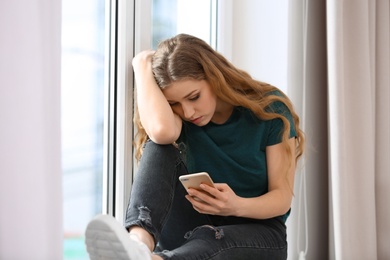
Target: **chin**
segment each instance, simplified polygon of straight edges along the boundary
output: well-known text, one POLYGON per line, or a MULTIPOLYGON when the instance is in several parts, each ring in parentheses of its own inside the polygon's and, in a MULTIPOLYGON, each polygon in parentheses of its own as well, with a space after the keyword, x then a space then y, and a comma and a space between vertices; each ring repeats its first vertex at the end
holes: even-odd
POLYGON ((195 125, 200 127, 203 126, 204 126, 208 124, 210 120, 203 120, 199 122, 191 122, 191 121, 189 122, 195 125))
POLYGON ((200 126, 204 126, 206 125, 211 121, 209 120, 203 120, 200 122, 198 122, 200 123, 196 125, 200 126))

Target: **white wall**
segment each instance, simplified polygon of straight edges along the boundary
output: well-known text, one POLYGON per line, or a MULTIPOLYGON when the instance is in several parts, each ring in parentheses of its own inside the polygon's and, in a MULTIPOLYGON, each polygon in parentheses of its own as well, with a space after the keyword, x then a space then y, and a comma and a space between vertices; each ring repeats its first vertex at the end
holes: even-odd
POLYGON ((287 88, 287 52, 288 44, 287 40, 288 36, 288 0, 243 0, 237 1, 229 0, 219 1, 218 50, 222 53, 234 64, 238 67, 250 73, 254 78, 271 84, 285 91, 287 88))
POLYGON ((0 175, 0 259, 35 259, 39 260, 52 259, 62 259, 62 209, 60 147, 60 60, 61 44, 60 40, 61 18, 61 0, 51 0, 33 1, 27 0, 0 1, 0 123, 0 175))

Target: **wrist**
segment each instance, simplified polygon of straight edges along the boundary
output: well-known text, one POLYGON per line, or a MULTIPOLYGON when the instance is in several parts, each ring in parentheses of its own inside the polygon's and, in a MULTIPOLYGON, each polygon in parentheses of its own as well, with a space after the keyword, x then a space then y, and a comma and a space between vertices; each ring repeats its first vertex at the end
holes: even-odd
POLYGON ((245 198, 239 197, 237 199, 236 205, 234 211, 234 216, 239 217, 244 217, 245 215, 245 206, 246 202, 245 198))

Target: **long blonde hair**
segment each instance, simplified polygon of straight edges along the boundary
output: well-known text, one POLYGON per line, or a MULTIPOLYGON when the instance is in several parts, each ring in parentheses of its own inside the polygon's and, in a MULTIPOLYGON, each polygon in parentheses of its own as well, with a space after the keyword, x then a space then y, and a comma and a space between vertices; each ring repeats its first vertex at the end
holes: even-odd
MULTIPOLYGON (((237 68, 221 55, 210 47, 207 43, 202 40, 192 36, 184 34, 179 35, 161 42, 158 47, 153 57, 152 64, 153 73, 158 86, 162 89, 167 87, 174 82, 187 79, 200 80, 206 80, 210 85, 212 90, 218 98, 234 106, 241 106, 251 110, 256 116, 262 120, 268 120, 279 118, 284 122, 284 128, 282 138, 282 142, 285 146, 286 150, 291 158, 292 152, 287 142, 290 137, 290 124, 288 119, 283 115, 270 111, 269 105, 275 101, 279 101, 285 104, 290 111, 292 115, 297 135, 295 160, 297 161, 304 151, 304 135, 299 126, 299 118, 294 110, 291 102, 285 94, 277 88, 266 83, 255 80, 246 72, 237 68), (280 95, 271 94, 277 91, 280 95)), ((136 108, 135 112, 134 121, 138 129, 135 140, 136 152, 136 158, 139 160, 142 154, 142 148, 148 137, 140 122, 138 110, 136 108)))

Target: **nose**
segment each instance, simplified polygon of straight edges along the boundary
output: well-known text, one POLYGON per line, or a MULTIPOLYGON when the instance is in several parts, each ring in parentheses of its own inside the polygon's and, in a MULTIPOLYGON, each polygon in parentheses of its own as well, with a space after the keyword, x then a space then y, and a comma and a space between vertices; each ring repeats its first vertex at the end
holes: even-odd
POLYGON ((193 106, 188 104, 182 104, 182 108, 184 117, 187 119, 191 119, 195 112, 195 110, 193 106))

